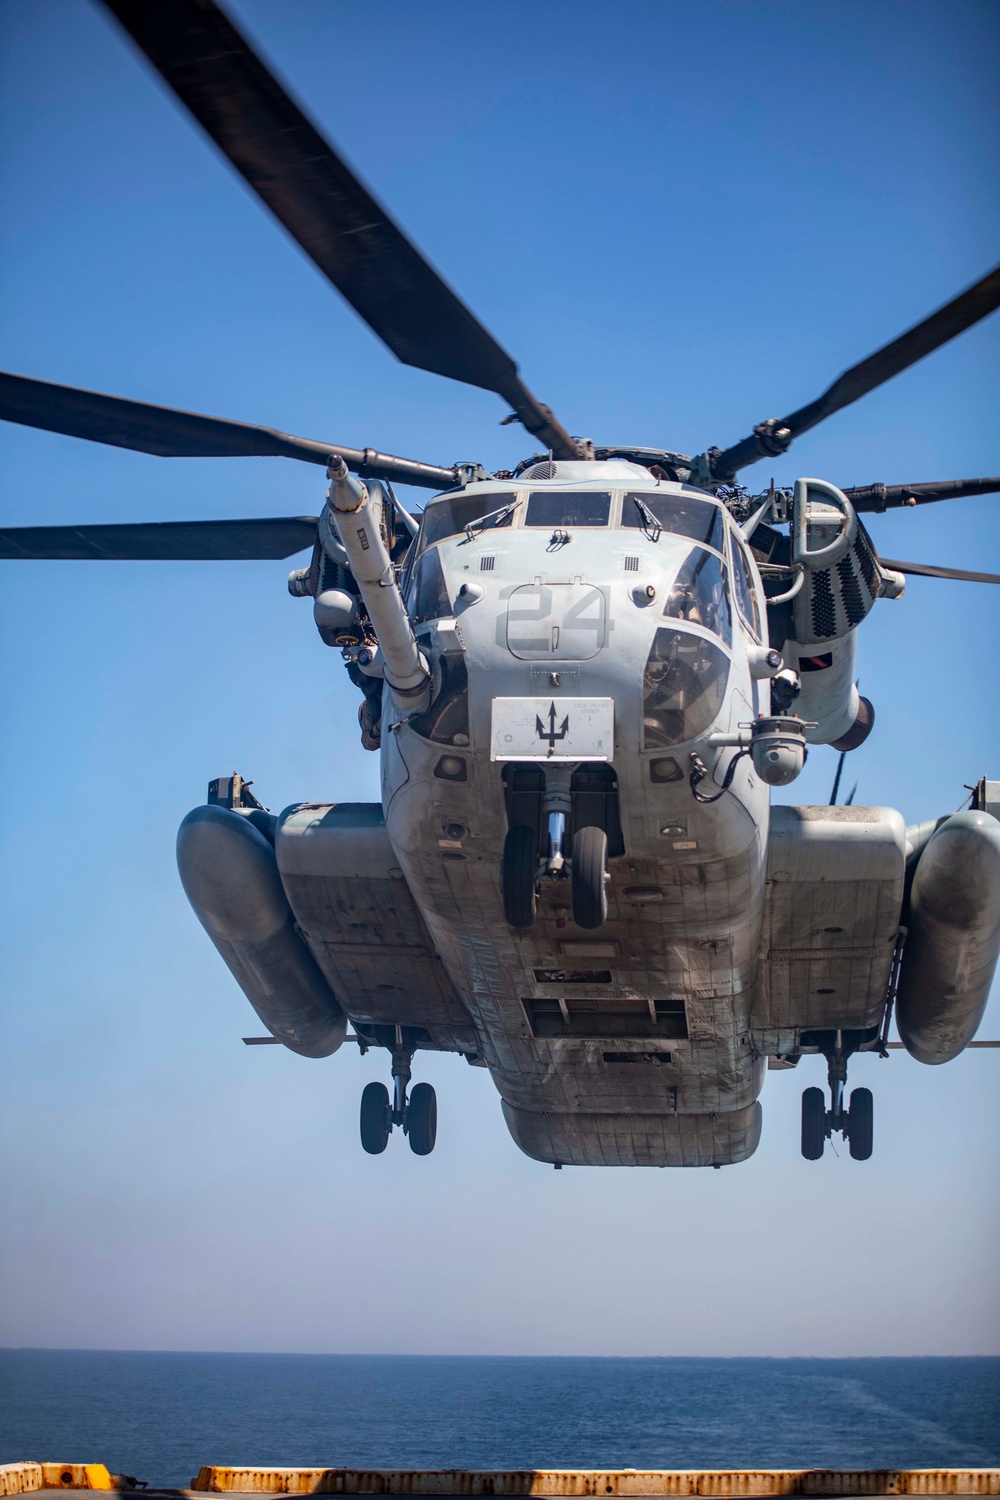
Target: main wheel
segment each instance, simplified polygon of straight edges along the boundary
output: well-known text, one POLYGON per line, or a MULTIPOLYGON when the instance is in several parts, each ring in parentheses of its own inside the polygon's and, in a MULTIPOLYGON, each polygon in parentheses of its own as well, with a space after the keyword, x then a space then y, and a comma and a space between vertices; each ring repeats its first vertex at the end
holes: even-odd
POLYGON ((851 1092, 847 1125, 847 1131, 850 1156, 857 1160, 866 1160, 871 1157, 873 1148, 873 1095, 868 1088, 857 1088, 851 1092))
POLYGON ((502 893, 505 917, 511 927, 523 929, 533 926, 537 909, 536 883, 537 841, 534 828, 523 825, 516 825, 508 830, 504 845, 501 870, 502 893))
POLYGON ((573 837, 571 877, 573 917, 575 924, 586 929, 598 929, 606 922, 608 908, 607 893, 608 846, 606 833, 593 825, 578 830, 573 837))
POLYGON ((410 1148, 416 1154, 423 1156, 430 1154, 434 1147, 436 1138, 437 1112, 435 1088, 426 1083, 417 1083, 410 1092, 407 1110, 407 1132, 410 1148))
POLYGON ((801 1152, 803 1157, 809 1160, 819 1160, 823 1155, 827 1133, 826 1128, 826 1100, 822 1089, 815 1087, 804 1090, 802 1097, 801 1134, 801 1152))
POLYGON ((361 1144, 368 1154, 379 1154, 385 1151, 391 1129, 391 1109, 388 1091, 384 1084, 370 1081, 363 1090, 361 1101, 360 1120, 361 1144))

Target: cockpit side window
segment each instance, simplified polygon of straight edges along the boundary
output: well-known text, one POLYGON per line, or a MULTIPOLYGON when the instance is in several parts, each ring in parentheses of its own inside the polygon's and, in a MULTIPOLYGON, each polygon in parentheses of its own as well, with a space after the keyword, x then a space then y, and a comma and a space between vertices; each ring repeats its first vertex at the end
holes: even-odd
POLYGON ((732 547, 734 580, 737 602, 741 616, 757 638, 761 640, 761 621, 757 595, 752 583, 749 564, 742 545, 734 538, 732 547))
MULTIPOLYGON (((462 494, 437 500, 428 505, 424 511, 418 549, 423 549, 451 536, 459 534, 471 523, 491 513, 501 511, 516 500, 516 492, 503 493, 462 494)), ((491 523, 500 526, 511 526, 512 514, 491 523)))
POLYGON ((538 491, 529 496, 524 525, 528 527, 604 527, 609 524, 611 492, 564 491, 538 491))
POLYGON ((453 609, 438 551, 433 549, 424 553, 416 560, 407 589, 407 608, 412 621, 416 624, 451 616, 453 609))
POLYGON ((700 547, 693 550, 682 566, 669 593, 664 611, 666 616, 699 625, 715 633, 730 647, 732 642, 732 617, 725 564, 714 554, 700 547))
POLYGON ((701 636, 662 626, 657 629, 644 673, 643 745, 648 749, 673 746, 698 737, 708 729, 722 709, 729 668, 728 657, 715 645, 701 636))
POLYGON ((626 492, 622 505, 622 526, 650 530, 650 514, 665 531, 711 547, 721 552, 723 548, 724 525, 722 511, 719 506, 697 496, 649 492, 626 492))

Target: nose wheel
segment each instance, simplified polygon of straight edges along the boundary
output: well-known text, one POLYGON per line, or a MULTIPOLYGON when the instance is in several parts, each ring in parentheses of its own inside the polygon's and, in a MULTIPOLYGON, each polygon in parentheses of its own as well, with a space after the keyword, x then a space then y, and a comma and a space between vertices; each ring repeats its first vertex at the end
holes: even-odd
POLYGON ((608 842, 605 830, 592 826, 579 829, 574 836, 572 847, 571 882, 573 921, 582 928, 592 930, 601 927, 607 919, 608 905, 607 889, 608 883, 608 842))
POLYGON ((847 1142, 850 1156, 856 1160, 868 1160, 873 1152, 873 1096, 868 1088, 855 1088, 850 1095, 849 1106, 845 1107, 845 1094, 847 1075, 847 1056, 843 1051, 839 1032, 835 1050, 827 1054, 831 1107, 827 1109, 824 1091, 817 1087, 806 1088, 802 1097, 801 1130, 801 1154, 807 1160, 818 1160, 823 1156, 826 1140, 838 1131, 847 1142))
POLYGON ((526 929, 533 925, 537 910, 537 841, 534 829, 522 824, 509 828, 505 839, 501 867, 501 882, 505 917, 511 928, 526 929))
POLYGON ((401 1127, 415 1155, 427 1156, 433 1151, 436 1140, 437 1118, 436 1093, 429 1083, 417 1083, 408 1094, 413 1050, 399 1044, 392 1051, 393 1097, 382 1082, 368 1083, 362 1093, 360 1116, 361 1147, 369 1154, 380 1154, 385 1151, 393 1127, 401 1127))

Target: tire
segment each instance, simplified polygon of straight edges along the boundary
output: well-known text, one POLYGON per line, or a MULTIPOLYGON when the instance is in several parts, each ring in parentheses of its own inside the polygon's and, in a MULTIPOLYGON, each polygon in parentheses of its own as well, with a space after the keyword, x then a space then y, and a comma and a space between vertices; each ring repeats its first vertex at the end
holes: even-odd
POLYGON ((372 1081, 364 1088, 361 1099, 360 1122, 361 1144, 368 1154, 381 1154, 386 1148, 391 1128, 391 1109, 388 1091, 384 1084, 372 1081))
POLYGON ((505 839, 502 859, 501 876, 503 903, 506 920, 511 927, 521 929, 529 928, 534 924, 537 908, 536 884, 537 842, 534 828, 518 825, 509 829, 505 839))
POLYGON ((432 1152, 436 1139, 437 1117, 436 1094, 434 1088, 426 1083, 418 1083, 411 1089, 407 1110, 407 1132, 410 1148, 416 1155, 425 1156, 432 1152))
POLYGON ((606 920, 608 908, 607 893, 608 844, 605 832, 593 825, 578 830, 573 837, 571 876, 573 919, 577 926, 590 930, 600 928, 606 920))
POLYGON ((852 1091, 850 1099, 847 1129, 850 1156, 857 1160, 866 1160, 871 1157, 873 1148, 873 1095, 868 1088, 859 1088, 852 1091))
POLYGON ((826 1121, 826 1104, 825 1095, 822 1089, 814 1087, 804 1090, 802 1097, 801 1136, 801 1155, 808 1160, 817 1160, 822 1157, 827 1136, 826 1121))

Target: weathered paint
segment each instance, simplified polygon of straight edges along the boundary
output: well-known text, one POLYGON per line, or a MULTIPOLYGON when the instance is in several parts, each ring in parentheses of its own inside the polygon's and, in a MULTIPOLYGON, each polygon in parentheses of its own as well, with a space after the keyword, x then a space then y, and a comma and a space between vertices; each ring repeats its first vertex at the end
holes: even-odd
MULTIPOLYGON (((591 1497, 607 1496, 742 1497, 995 1496, 1000 1494, 1000 1469, 830 1470, 819 1469, 646 1471, 552 1470, 491 1471, 479 1470, 360 1470, 321 1468, 241 1468, 202 1466, 189 1491, 169 1491, 173 1495, 213 1493, 238 1494, 328 1494, 361 1495, 591 1497)), ((58 1489, 114 1489, 114 1479, 104 1464, 63 1464, 23 1462, 0 1466, 0 1497, 58 1489)))
POLYGON ((221 1493, 447 1495, 462 1496, 655 1496, 756 1497, 761 1496, 1000 1495, 1000 1469, 873 1470, 764 1470, 618 1471, 526 1470, 522 1471, 412 1470, 399 1471, 331 1469, 252 1469, 203 1467, 194 1483, 194 1490, 221 1493))
POLYGON ((19 1462, 0 1466, 0 1496, 8 1496, 34 1492, 42 1488, 42 1480, 41 1465, 36 1462, 19 1462))
MULTIPOLYGON (((553 550, 547 528, 521 526, 517 515, 508 527, 446 537, 433 546, 450 597, 457 598, 454 642, 437 643, 438 625, 419 623, 416 632, 430 658, 453 653, 468 673, 468 722, 457 751, 466 760, 466 779, 449 783, 434 774, 444 747, 407 722, 383 738, 383 797, 388 835, 444 966, 474 1021, 479 1046, 523 1149, 540 1160, 602 1164, 694 1164, 703 1154, 686 1155, 675 1118, 699 1119, 751 1110, 763 1083, 764 1061, 749 1037, 749 1015, 761 943, 769 792, 741 760, 728 795, 710 805, 694 801, 687 779, 654 784, 648 765, 658 752, 644 743, 644 664, 663 620, 668 588, 693 553, 691 540, 663 532, 656 543, 634 526, 574 532, 571 545, 553 550), (542 713, 565 702, 614 700, 613 774, 617 777, 625 854, 612 856, 607 918, 598 935, 572 924, 568 886, 546 881, 533 927, 513 930, 504 920, 499 869, 508 816, 498 766, 486 760, 495 699, 535 700, 542 713), (564 1002, 614 1018, 611 1027, 550 1032, 534 1025, 534 1006, 564 1002), (657 1066, 641 1066, 649 1044, 649 1005, 661 1001, 683 1007, 683 1025, 658 1037, 657 1066), (570 632, 560 592, 589 589, 570 632), (544 977, 564 968, 611 973, 571 985, 544 977), (459 847, 442 850, 439 841, 445 826, 463 829, 459 847), (636 889, 653 892, 655 901, 636 903, 636 889), (464 603, 459 590, 471 580, 476 592, 464 603)), ((720 651, 727 664, 725 699, 697 744, 715 764, 704 738, 712 728, 735 733, 765 702, 751 677, 742 626, 734 619, 732 645, 706 626, 687 621, 688 632, 720 651)), ((612 490, 655 489, 636 467, 618 463, 566 474, 553 483, 612 490)), ((707 1163, 744 1159, 756 1144, 752 1131, 736 1128, 731 1151, 706 1153, 707 1163)), ((521 500, 548 482, 526 478, 521 500)), ((720 509, 721 530, 733 530, 720 509)))
POLYGON ((112 1476, 104 1464, 21 1462, 0 1466, 0 1497, 34 1492, 45 1489, 85 1489, 111 1491, 115 1486, 112 1476))

